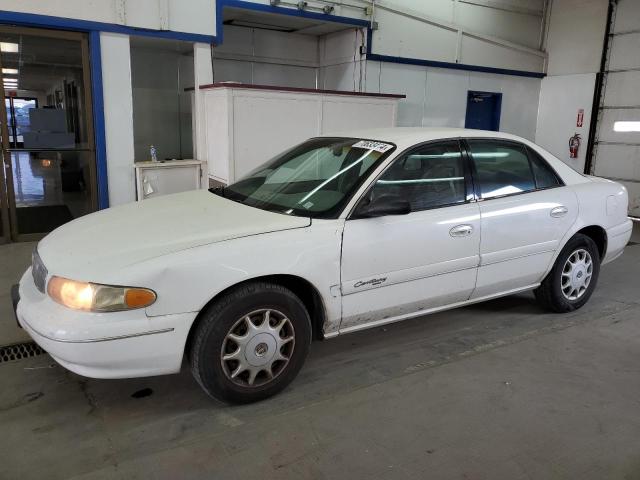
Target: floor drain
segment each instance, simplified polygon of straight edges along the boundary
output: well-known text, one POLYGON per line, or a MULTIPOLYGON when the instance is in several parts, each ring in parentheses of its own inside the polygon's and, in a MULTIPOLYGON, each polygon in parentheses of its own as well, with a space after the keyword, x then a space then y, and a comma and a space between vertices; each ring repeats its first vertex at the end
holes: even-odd
POLYGON ((142 389, 137 391, 132 394, 131 397, 136 398, 142 398, 147 397, 152 395, 153 391, 151 388, 144 388, 142 389))
POLYGON ((44 354, 46 352, 33 342, 23 343, 0 347, 0 363, 15 361, 44 354))

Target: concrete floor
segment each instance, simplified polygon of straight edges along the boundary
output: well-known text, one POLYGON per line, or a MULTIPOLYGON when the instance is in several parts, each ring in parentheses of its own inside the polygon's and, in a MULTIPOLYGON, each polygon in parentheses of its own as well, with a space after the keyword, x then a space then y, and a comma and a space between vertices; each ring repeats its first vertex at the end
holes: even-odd
POLYGON ((632 245, 621 259, 603 268, 597 290, 585 308, 567 315, 546 314, 536 305, 531 294, 519 295, 313 344, 309 358, 298 379, 283 394, 262 403, 239 407, 222 406, 203 395, 185 368, 180 375, 115 381, 86 380, 57 366, 46 356, 0 365, 0 478, 94 479, 117 478, 189 479, 194 478, 239 479, 426 479, 640 479, 640 299, 637 278, 640 271, 640 245, 632 245), (133 399, 131 394, 151 388, 151 395, 133 399))
POLYGON ((0 245, 0 278, 0 346, 18 343, 30 340, 29 336, 22 330, 16 326, 10 294, 10 290, 12 285, 18 282, 20 278, 31 262, 31 254, 37 242, 22 242, 20 243, 13 243, 4 245, 0 245))

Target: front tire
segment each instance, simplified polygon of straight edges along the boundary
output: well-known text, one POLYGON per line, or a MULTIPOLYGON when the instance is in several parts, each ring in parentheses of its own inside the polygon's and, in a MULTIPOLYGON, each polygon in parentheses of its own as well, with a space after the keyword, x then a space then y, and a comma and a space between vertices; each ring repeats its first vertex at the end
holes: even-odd
POLYGON ((279 285, 265 282, 254 282, 235 288, 204 311, 194 334, 190 351, 190 362, 193 375, 204 390, 211 396, 222 401, 232 403, 250 403, 273 396, 283 389, 296 377, 306 358, 311 338, 311 322, 305 306, 293 292, 279 285))
POLYGON ((596 243, 589 237, 582 234, 575 234, 567 243, 558 256, 551 271, 534 293, 539 303, 544 307, 554 312, 561 313, 569 312, 582 307, 588 301, 596 286, 600 268, 600 255, 596 243))

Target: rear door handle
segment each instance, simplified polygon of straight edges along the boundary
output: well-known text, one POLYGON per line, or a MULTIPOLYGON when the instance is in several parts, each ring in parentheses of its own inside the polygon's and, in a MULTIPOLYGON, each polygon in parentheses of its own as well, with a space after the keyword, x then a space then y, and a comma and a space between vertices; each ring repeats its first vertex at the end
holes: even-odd
POLYGON ((464 225, 459 225, 454 227, 450 229, 450 236, 455 238, 456 237, 462 237, 471 235, 473 231, 473 227, 470 225, 462 224, 464 225))
POLYGON ((552 209, 551 209, 550 213, 551 217, 557 218, 565 215, 569 212, 568 211, 567 207, 563 206, 559 206, 552 209))

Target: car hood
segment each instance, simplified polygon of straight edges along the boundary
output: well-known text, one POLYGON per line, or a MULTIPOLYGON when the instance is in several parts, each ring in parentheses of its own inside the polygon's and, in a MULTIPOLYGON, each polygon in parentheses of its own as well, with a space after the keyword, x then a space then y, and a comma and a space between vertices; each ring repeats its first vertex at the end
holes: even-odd
POLYGON ((107 209, 81 217, 58 228, 44 238, 38 245, 38 251, 49 273, 78 280, 99 282, 102 275, 145 260, 190 248, 252 235, 309 226, 310 218, 290 216, 266 211, 244 205, 221 197, 206 190, 196 190, 132 203, 107 209))

